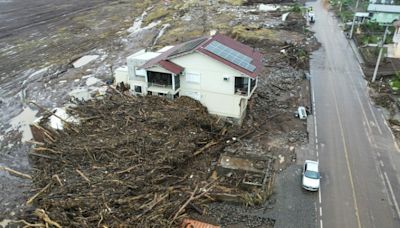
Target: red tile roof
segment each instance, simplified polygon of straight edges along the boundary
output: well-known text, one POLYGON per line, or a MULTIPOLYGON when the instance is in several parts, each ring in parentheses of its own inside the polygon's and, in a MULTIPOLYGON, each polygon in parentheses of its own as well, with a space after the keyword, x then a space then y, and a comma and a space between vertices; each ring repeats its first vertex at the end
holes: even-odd
POLYGON ((180 66, 174 63, 167 60, 162 60, 157 63, 163 68, 175 74, 179 74, 185 69, 180 66))
POLYGON ((167 63, 163 62, 176 57, 175 53, 179 53, 179 55, 183 55, 189 53, 193 51, 197 51, 202 53, 248 76, 254 78, 259 74, 263 66, 262 61, 262 54, 254 49, 231 38, 227 36, 221 34, 217 34, 206 39, 203 37, 199 38, 177 45, 158 56, 150 60, 140 67, 143 68, 148 68, 154 66, 158 64, 164 68, 174 73, 174 72, 166 68, 167 67, 177 72, 182 72, 183 68, 171 62, 167 63), (247 56, 253 59, 251 64, 255 66, 256 68, 254 72, 252 72, 218 56, 205 49, 208 44, 212 42, 212 41, 216 41, 247 56), (179 50, 183 50, 182 52, 179 50))
POLYGON ((191 219, 184 219, 181 224, 181 228, 221 228, 221 226, 211 225, 213 224, 206 223, 191 219))

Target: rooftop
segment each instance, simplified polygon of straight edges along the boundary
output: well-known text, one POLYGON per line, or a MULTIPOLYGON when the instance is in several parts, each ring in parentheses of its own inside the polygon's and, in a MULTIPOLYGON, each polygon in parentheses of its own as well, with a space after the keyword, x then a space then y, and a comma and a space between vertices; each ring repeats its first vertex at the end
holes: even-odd
POLYGON ((143 65, 142 68, 148 68, 157 65, 162 65, 159 63, 163 60, 171 60, 176 57, 197 51, 206 55, 250 77, 255 78, 261 70, 262 66, 262 54, 257 51, 256 50, 229 37, 221 34, 217 34, 210 37, 202 37, 191 40, 168 49, 160 55, 150 60, 143 65))
POLYGON ((400 5, 395 5, 377 4, 369 4, 367 10, 370 12, 378 12, 389 13, 393 13, 400 14, 400 5))
POLYGON ((129 58, 131 58, 143 60, 149 60, 154 58, 160 55, 161 55, 161 53, 155 52, 146 52, 140 51, 138 52, 137 52, 128 57, 129 58))
POLYGON ((309 160, 306 160, 305 163, 307 164, 307 168, 308 170, 318 172, 318 162, 309 160))

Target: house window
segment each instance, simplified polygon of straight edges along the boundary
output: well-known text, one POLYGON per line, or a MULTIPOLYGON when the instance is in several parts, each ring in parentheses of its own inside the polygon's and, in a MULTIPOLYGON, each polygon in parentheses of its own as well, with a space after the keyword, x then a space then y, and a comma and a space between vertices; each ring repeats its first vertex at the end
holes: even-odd
POLYGON ((186 75, 186 81, 191 83, 195 83, 199 84, 201 79, 201 75, 198 73, 193 73, 187 72, 186 75))
POLYGON ((142 93, 142 87, 140 86, 136 86, 135 84, 134 89, 134 91, 137 93, 142 93))
POLYGON ((142 77, 146 76, 146 70, 144 69, 138 69, 136 66, 135 69, 135 75, 138 76, 142 77))
POLYGON ((180 75, 174 75, 175 89, 176 90, 180 88, 180 75))
POLYGON ((247 95, 248 91, 248 87, 249 79, 245 77, 235 77, 235 94, 240 95, 247 95))
POLYGON ((148 81, 150 86, 168 87, 172 87, 172 75, 167 73, 157 72, 149 71, 147 72, 148 76, 148 81))
POLYGON ((253 90, 256 84, 256 79, 251 79, 250 84, 250 92, 253 90))

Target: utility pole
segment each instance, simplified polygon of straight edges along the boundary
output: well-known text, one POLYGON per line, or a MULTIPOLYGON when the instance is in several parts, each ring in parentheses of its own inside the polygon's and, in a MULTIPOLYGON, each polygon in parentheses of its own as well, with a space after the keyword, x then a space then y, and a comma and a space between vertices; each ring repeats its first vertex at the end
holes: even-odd
POLYGON ((379 47, 380 45, 380 49, 376 65, 374 71, 373 78, 372 76, 372 81, 373 83, 376 79, 377 74, 379 67, 381 58, 383 53, 383 49, 384 43, 385 42, 388 31, 388 26, 386 26, 385 31, 383 36, 383 40, 381 41, 379 47))
POLYGON ((355 10, 352 23, 351 29, 349 37, 351 39, 353 35, 354 26, 356 18, 356 13, 358 9, 359 1, 360 0, 357 0, 355 8, 355 10))

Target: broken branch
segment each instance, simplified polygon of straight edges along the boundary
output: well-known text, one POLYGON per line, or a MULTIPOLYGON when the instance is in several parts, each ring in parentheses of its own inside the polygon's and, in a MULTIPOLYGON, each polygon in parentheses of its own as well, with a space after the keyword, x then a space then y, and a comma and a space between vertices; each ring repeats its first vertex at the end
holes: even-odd
POLYGON ((0 170, 4 170, 10 173, 11 174, 13 174, 17 176, 29 179, 33 179, 32 178, 30 175, 17 171, 7 167, 1 166, 0 165, 0 170))
POLYGON ((90 181, 88 177, 85 176, 87 175, 83 175, 85 174, 78 169, 76 169, 76 171, 83 179, 89 183, 90 183, 90 181))
POLYGON ((32 203, 35 198, 36 198, 50 187, 51 183, 49 183, 37 193, 28 200, 27 203, 29 205, 32 203))

